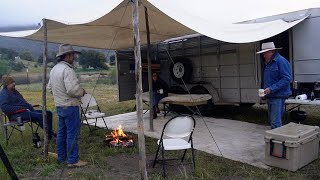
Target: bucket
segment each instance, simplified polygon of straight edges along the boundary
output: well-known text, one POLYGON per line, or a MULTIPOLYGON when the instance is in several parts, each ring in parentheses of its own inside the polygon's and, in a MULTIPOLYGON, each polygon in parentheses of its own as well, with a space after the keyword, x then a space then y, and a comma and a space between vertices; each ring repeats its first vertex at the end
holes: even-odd
POLYGON ((307 113, 304 111, 296 110, 294 110, 290 112, 290 119, 294 122, 300 122, 304 121, 307 117, 307 113))

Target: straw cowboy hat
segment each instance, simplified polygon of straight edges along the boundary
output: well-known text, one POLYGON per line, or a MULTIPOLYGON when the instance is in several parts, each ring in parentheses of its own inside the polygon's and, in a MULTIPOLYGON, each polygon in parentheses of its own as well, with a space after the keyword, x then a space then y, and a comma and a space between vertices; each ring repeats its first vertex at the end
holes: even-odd
POLYGON ((70 53, 74 53, 81 54, 81 52, 77 51, 76 52, 70 44, 61 44, 59 47, 59 51, 56 56, 57 57, 59 57, 66 54, 70 53))
POLYGON ((261 46, 261 50, 257 52, 256 53, 256 54, 260 54, 265 52, 278 49, 282 49, 282 47, 280 48, 276 48, 274 44, 274 42, 266 42, 268 43, 263 43, 261 46))

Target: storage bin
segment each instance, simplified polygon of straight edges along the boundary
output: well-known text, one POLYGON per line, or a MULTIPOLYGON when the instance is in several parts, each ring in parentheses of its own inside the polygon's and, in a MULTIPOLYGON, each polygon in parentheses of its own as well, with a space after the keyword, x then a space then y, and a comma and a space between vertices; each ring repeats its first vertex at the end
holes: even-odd
POLYGON ((312 126, 293 123, 288 124, 283 126, 275 129, 265 131, 265 163, 268 165, 281 168, 292 171, 295 171, 313 161, 318 158, 319 144, 319 126, 312 126))

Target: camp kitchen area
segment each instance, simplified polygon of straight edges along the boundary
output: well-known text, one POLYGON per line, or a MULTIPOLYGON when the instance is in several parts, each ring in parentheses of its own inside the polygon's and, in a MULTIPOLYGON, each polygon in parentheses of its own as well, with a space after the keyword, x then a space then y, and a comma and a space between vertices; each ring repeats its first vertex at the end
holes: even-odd
POLYGON ((69 43, 74 45, 116 50, 116 57, 118 92, 119 101, 137 99, 137 111, 129 113, 95 119, 89 119, 86 123, 108 128, 117 129, 120 123, 125 131, 141 133, 141 126, 137 126, 137 122, 141 122, 143 134, 159 139, 166 122, 177 114, 190 112, 195 119, 196 124, 193 136, 194 148, 203 151, 226 158, 246 163, 263 168, 279 167, 291 171, 295 171, 319 158, 319 145, 320 131, 318 126, 303 125, 303 121, 306 117, 306 113, 298 108, 305 105, 320 106, 320 35, 320 3, 299 3, 299 8, 287 5, 281 1, 271 1, 286 9, 271 8, 265 11, 239 8, 235 6, 230 10, 222 11, 234 2, 226 1, 211 10, 203 6, 210 1, 202 0, 203 11, 199 8, 192 9, 191 5, 186 5, 186 1, 141 0, 138 7, 141 49, 141 64, 137 65, 137 46, 132 37, 132 25, 130 1, 121 1, 104 15, 93 21, 77 24, 63 23, 47 19, 46 25, 33 32, 0 33, 0 35, 22 37, 29 39, 43 41, 43 35, 47 30, 48 42, 63 43, 69 43), (265 104, 265 99, 259 97, 259 91, 262 87, 264 63, 261 56, 256 54, 263 42, 274 42, 277 47, 282 47, 280 54, 290 61, 292 69, 292 87, 293 95, 286 101, 286 105, 291 105, 286 110, 301 123, 290 123, 272 130, 267 126, 233 120, 214 118, 205 116, 212 107, 221 105, 252 106, 258 103, 265 104), (152 119, 149 109, 151 93, 149 95, 151 72, 158 72, 160 76, 169 86, 169 96, 160 102, 165 111, 156 119, 152 119), (142 114, 140 101, 147 104, 142 114))
MULTIPOLYGON (((197 124, 195 137, 199 134, 198 138, 207 137, 201 144, 194 144, 196 148, 232 159, 237 160, 261 167, 268 168, 266 165, 278 167, 294 171, 318 158, 319 140, 319 128, 315 126, 308 126, 300 124, 306 117, 306 112, 300 110, 300 106, 320 106, 320 100, 320 54, 318 50, 314 50, 320 40, 317 34, 319 28, 320 20, 319 14, 307 18, 302 22, 287 30, 274 36, 257 42, 247 43, 229 43, 210 38, 200 34, 196 34, 170 39, 160 43, 152 44, 149 48, 145 46, 141 48, 142 58, 143 96, 144 102, 149 102, 147 65, 149 52, 152 59, 152 70, 158 72, 161 78, 169 84, 170 88, 169 93, 176 94, 208 94, 212 97, 205 105, 201 104, 201 115, 205 115, 208 109, 212 106, 231 104, 242 106, 251 106, 257 103, 264 104, 265 100, 259 97, 258 91, 262 86, 262 71, 264 64, 261 56, 255 55, 263 42, 275 42, 278 47, 282 47, 281 54, 289 60, 292 66, 293 77, 292 88, 293 95, 286 101, 286 109, 289 113, 289 117, 299 124, 291 123, 276 130, 269 130, 268 127, 237 122, 230 123, 222 120, 205 117, 196 117, 208 122, 209 129, 211 129, 217 142, 208 143, 210 139, 210 133, 206 132, 207 127, 202 123, 197 124), (220 150, 219 145, 223 146, 220 150)), ((135 98, 135 87, 134 80, 135 76, 134 61, 134 53, 132 49, 117 51, 119 100, 127 100, 135 98)), ((182 107, 172 106, 173 111, 180 112, 182 107)), ((158 137, 153 132, 151 137, 158 137)), ((158 119, 153 122, 159 124, 158 119)))

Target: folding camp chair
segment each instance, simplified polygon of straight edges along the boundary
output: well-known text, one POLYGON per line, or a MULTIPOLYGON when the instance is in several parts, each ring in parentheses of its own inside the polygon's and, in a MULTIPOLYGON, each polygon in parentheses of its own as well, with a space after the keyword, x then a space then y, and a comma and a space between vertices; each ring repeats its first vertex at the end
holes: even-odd
MULTIPOLYGON (((15 130, 21 133, 22 138, 23 136, 22 132, 24 131, 24 124, 28 123, 30 127, 33 135, 38 132, 39 125, 38 123, 34 123, 30 118, 28 121, 21 121, 17 119, 10 119, 8 115, 2 112, 2 117, 4 117, 4 120, 1 125, 3 130, 3 134, 4 134, 6 140, 6 144, 8 145, 10 138, 15 130), (34 124, 36 125, 36 129, 34 131, 34 124)), ((27 111, 30 111, 27 109, 21 109, 9 115, 12 115, 20 113, 27 111)), ((18 116, 17 118, 22 118, 18 116)))
MULTIPOLYGON (((146 114, 149 110, 150 108, 150 104, 149 91, 147 92, 143 92, 141 98, 142 96, 142 102, 149 108, 142 114, 146 114)), ((136 103, 135 106, 134 106, 132 111, 136 111, 136 103)), ((136 97, 136 93, 134 96, 136 97)))
POLYGON ((195 160, 194 153, 192 136, 195 126, 195 120, 192 116, 188 115, 178 115, 174 117, 168 120, 168 121, 164 126, 161 136, 160 140, 157 141, 158 145, 158 147, 156 155, 154 161, 153 166, 154 168, 158 160, 158 154, 160 149, 161 149, 162 157, 161 162, 162 160, 163 172, 163 177, 166 177, 165 160, 166 160, 164 156, 164 151, 177 150, 185 150, 181 159, 181 163, 183 162, 187 149, 191 148, 192 152, 192 157, 193 167, 195 170, 195 160))
POLYGON ((92 130, 90 126, 93 123, 89 123, 88 119, 95 119, 94 125, 95 129, 97 128, 97 124, 98 118, 101 118, 103 121, 106 128, 108 129, 107 125, 104 118, 105 114, 106 113, 102 113, 98 104, 94 97, 90 94, 85 94, 81 99, 82 104, 81 105, 81 115, 83 119, 82 124, 85 120, 91 133, 92 130))

